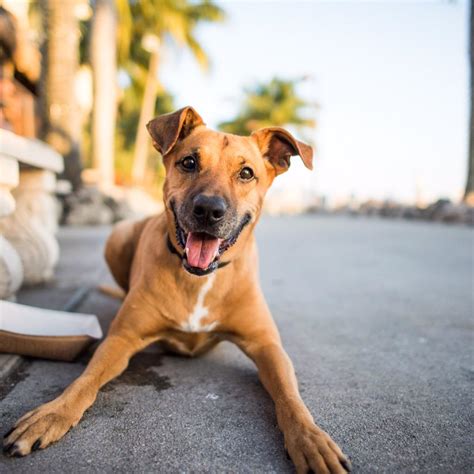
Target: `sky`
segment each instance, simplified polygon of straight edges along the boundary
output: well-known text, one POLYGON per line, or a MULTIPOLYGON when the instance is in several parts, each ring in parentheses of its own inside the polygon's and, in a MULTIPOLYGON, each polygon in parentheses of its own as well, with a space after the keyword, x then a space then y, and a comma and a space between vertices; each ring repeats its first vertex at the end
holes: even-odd
POLYGON ((316 146, 314 172, 307 172, 294 157, 290 171, 277 179, 280 189, 304 189, 327 198, 334 203, 352 196, 359 200, 373 199, 393 199, 410 203, 418 199, 429 201, 442 197, 457 199, 461 196, 467 172, 468 86, 468 1, 315 1, 218 1, 228 15, 224 23, 199 27, 198 37, 212 59, 209 72, 202 71, 189 53, 170 48, 164 51, 160 79, 175 96, 177 107, 193 105, 209 126, 216 127, 219 122, 234 117, 242 102, 244 88, 275 77, 294 78, 307 75, 311 78, 300 86, 299 91, 308 101, 319 103, 319 109, 314 112, 318 125, 311 137, 316 146))

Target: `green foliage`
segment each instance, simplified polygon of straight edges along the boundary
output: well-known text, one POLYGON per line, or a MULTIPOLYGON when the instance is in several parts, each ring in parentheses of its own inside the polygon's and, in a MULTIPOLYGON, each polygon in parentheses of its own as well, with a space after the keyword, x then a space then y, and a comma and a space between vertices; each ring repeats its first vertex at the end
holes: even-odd
POLYGON ((82 65, 89 62, 89 44, 90 38, 91 24, 90 20, 85 21, 81 20, 78 22, 79 26, 79 33, 80 37, 79 48, 79 63, 82 65))
MULTIPOLYGON (((143 49, 142 40, 145 35, 151 34, 159 38, 162 43, 172 41, 180 47, 189 48, 199 63, 206 68, 208 64, 208 57, 196 37, 196 29, 201 23, 222 21, 224 17, 224 11, 209 0, 194 1, 188 0, 116 0, 117 9, 120 18, 118 36, 119 64, 127 70, 132 69, 130 62, 148 67, 149 53, 143 49)), ((128 71, 133 74, 132 70, 128 71)))
MULTIPOLYGON (((140 106, 143 95, 143 85, 139 83, 130 86, 123 91, 123 97, 119 105, 116 136, 116 163, 118 180, 122 183, 126 183, 131 170, 133 155, 134 143, 136 136, 140 112, 140 106)), ((174 103, 172 95, 164 91, 160 91, 157 96, 155 104, 155 114, 158 115, 170 112, 174 110, 174 103)), ((157 167, 161 166, 158 162, 157 167)))
MULTIPOLYGON (((117 41, 118 64, 122 75, 128 76, 129 82, 121 91, 117 120, 116 143, 116 168, 119 182, 126 182, 130 172, 134 145, 151 54, 143 48, 144 35, 151 34, 159 38, 161 44, 166 46, 172 44, 181 48, 188 48, 202 67, 207 68, 209 64, 208 57, 196 36, 196 29, 201 23, 223 21, 225 12, 209 0, 115 0, 118 19, 117 41)), ((154 114, 157 115, 170 112, 175 109, 172 95, 161 88, 157 95, 154 114)), ((80 32, 81 36, 80 49, 81 63, 87 62, 90 37, 90 20, 80 23, 80 32)), ((90 125, 84 129, 85 141, 89 141, 90 125)))
MULTIPOLYGON (((208 67, 208 57, 195 35, 198 25, 204 22, 222 21, 224 17, 224 11, 208 0, 195 1, 189 0, 115 0, 120 21, 118 25, 118 58, 119 66, 130 79, 130 85, 124 89, 118 115, 117 132, 117 159, 119 167, 119 173, 123 171, 126 175, 131 165, 132 154, 149 65, 150 53, 143 48, 143 41, 145 35, 151 34, 157 37, 161 44, 173 43, 179 47, 188 48, 202 67, 208 67)), ((160 90, 157 97, 155 109, 155 115, 169 112, 174 109, 173 97, 164 90, 160 90)))
POLYGON ((271 126, 286 126, 291 125, 298 129, 302 130, 315 127, 315 120, 307 116, 309 109, 316 109, 316 104, 310 103, 297 94, 297 85, 306 79, 304 78, 289 80, 274 77, 269 83, 260 83, 253 87, 245 89, 245 96, 241 110, 233 120, 220 123, 219 128, 223 131, 239 135, 247 135, 260 128, 271 126))

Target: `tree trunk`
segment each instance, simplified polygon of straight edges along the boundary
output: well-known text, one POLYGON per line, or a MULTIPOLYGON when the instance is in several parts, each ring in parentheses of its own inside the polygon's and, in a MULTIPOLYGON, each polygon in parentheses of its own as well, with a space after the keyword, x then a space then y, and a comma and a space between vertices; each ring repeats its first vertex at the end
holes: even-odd
POLYGON ((147 122, 153 118, 155 107, 155 103, 158 85, 157 73, 159 62, 159 53, 156 51, 151 54, 144 94, 136 138, 132 170, 132 179, 135 184, 142 184, 145 178, 149 141, 149 137, 146 128, 147 122))
POLYGON ((99 187, 106 190, 114 185, 114 167, 115 131, 117 108, 117 88, 116 84, 117 64, 117 18, 114 0, 97 0, 91 30, 90 54, 92 69, 94 89, 94 96, 92 118, 92 150, 93 166, 98 171, 99 179, 99 187))
POLYGON ((464 199, 466 201, 474 203, 474 7, 474 1, 471 0, 470 27, 470 102, 470 112, 469 145, 468 168, 468 173, 464 199))
POLYGON ((75 77, 79 64, 79 30, 78 21, 74 14, 74 7, 77 0, 41 0, 44 30, 46 37, 44 49, 40 91, 44 122, 41 136, 47 142, 63 156, 65 161, 64 177, 72 183, 73 189, 77 189, 81 184, 80 136, 81 132, 80 116, 75 93, 75 77))

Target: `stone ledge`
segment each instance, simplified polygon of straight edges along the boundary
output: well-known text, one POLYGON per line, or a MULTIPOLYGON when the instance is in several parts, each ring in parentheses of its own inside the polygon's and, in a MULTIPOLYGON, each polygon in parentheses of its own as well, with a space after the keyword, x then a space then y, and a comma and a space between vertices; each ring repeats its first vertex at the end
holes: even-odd
POLYGON ((19 162, 38 168, 48 170, 57 173, 61 173, 64 168, 63 159, 61 155, 55 151, 48 145, 38 140, 21 137, 7 130, 0 129, 1 155, 13 158, 19 162))

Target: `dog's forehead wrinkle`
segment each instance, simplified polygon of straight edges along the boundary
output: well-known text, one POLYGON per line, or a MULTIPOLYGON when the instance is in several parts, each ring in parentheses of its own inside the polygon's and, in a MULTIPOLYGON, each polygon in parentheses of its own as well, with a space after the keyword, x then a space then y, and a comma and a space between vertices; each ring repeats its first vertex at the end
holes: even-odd
POLYGON ((203 169, 209 167, 219 172, 223 172, 227 169, 222 166, 224 163, 232 167, 242 166, 243 162, 249 163, 256 167, 261 159, 261 155, 260 151, 252 139, 248 137, 224 133, 215 131, 205 128, 200 128, 181 142, 177 150, 178 157, 193 153, 198 155, 202 165, 203 169))

